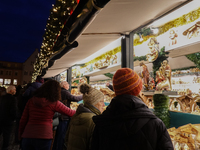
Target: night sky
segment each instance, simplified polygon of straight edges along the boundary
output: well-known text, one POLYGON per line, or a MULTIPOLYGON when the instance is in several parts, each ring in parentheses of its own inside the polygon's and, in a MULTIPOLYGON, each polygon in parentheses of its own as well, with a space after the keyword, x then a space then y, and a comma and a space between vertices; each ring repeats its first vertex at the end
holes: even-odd
POLYGON ((0 25, 0 61, 7 61, 24 63, 28 57, 33 53, 36 48, 40 49, 43 40, 42 38, 46 24, 48 18, 50 14, 50 9, 52 8, 52 4, 55 4, 55 0, 0 0, 0 20, 1 18, 0 25))

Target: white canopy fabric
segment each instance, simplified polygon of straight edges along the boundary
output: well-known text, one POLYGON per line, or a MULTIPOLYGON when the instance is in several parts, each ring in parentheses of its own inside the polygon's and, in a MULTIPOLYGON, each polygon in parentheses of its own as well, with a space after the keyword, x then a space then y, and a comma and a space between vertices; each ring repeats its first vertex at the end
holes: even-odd
MULTIPOLYGON (((61 59, 57 60, 52 67, 48 69, 46 74, 45 74, 44 78, 52 77, 64 71, 78 62, 86 58, 107 45, 112 42, 121 37, 121 34, 128 34, 135 29, 153 20, 169 11, 183 3, 188 0, 111 0, 103 9, 97 16, 94 20, 77 40, 79 46, 64 55, 61 59)), ((107 70, 107 72, 112 72, 115 70, 107 70)))

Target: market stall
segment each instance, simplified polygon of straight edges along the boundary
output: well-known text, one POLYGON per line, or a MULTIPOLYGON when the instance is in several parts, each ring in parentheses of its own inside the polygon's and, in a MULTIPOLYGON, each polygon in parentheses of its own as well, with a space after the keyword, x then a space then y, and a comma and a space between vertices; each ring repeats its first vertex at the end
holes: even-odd
MULTIPOLYGON (((171 119, 170 121, 171 133, 172 131, 179 133, 179 130, 175 130, 173 127, 180 129, 183 126, 187 124, 200 124, 200 89, 199 85, 200 65, 199 61, 200 57, 200 4, 196 0, 178 9, 156 21, 134 32, 133 36, 134 40, 134 70, 139 73, 139 74, 143 80, 143 85, 144 89, 141 98, 154 112, 155 101, 154 96, 158 94, 162 94, 169 97, 169 114, 171 119), (151 81, 150 77, 154 79, 155 87, 151 86, 151 81)), ((182 141, 177 138, 171 136, 175 149, 179 147, 186 149, 195 149, 199 144, 195 145, 196 140, 187 141, 185 137, 182 137, 182 141)), ((200 128, 197 126, 197 132, 195 136, 198 136, 198 132, 200 132, 200 128)), ((194 127, 189 125, 185 128, 194 127)))

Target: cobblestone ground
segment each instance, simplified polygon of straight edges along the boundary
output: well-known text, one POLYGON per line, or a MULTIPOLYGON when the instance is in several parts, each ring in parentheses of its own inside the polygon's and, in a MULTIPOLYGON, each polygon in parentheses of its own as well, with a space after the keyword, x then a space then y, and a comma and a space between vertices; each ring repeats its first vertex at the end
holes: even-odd
MULTIPOLYGON (((16 144, 15 141, 15 124, 12 132, 11 140, 10 143, 9 150, 20 150, 19 145, 20 144, 16 144)), ((3 142, 2 135, 0 137, 0 150, 1 150, 2 142, 3 142)))

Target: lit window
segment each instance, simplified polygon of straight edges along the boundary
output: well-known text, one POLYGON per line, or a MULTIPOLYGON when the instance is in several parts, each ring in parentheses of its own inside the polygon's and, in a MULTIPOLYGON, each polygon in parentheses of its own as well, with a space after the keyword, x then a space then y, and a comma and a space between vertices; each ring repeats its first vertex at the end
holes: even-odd
POLYGON ((13 81, 13 85, 17 85, 17 79, 14 79, 13 81))
POLYGON ((1 77, 0 79, 0 85, 4 84, 3 83, 3 79, 1 77))
POLYGON ((11 79, 5 79, 4 84, 11 84, 11 79))

